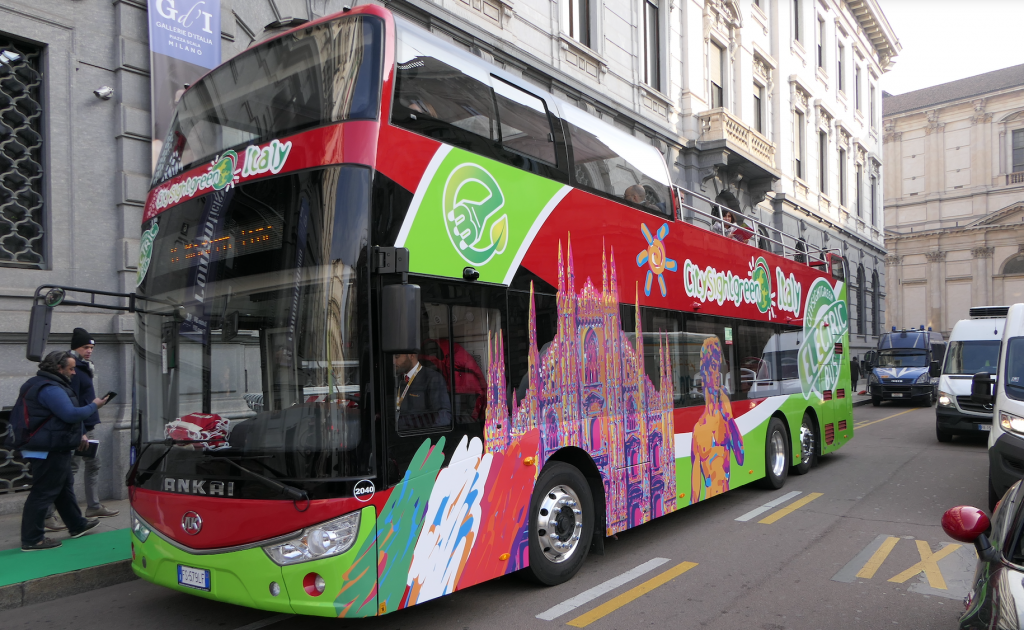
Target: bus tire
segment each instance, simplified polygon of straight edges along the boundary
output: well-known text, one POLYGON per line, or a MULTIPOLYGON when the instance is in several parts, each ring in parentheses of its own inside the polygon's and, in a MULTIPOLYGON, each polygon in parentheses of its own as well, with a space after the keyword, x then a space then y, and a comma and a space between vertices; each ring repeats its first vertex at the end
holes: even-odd
POLYGON ((530 573, 534 580, 543 585, 552 586, 566 582, 578 572, 588 554, 595 524, 593 497, 587 480, 578 469, 566 463, 555 461, 546 465, 536 482, 529 515, 529 547, 530 573))
POLYGON ((765 477, 760 481, 760 485, 767 489, 781 489, 785 483, 788 473, 790 448, 785 428, 781 420, 773 416, 769 421, 766 433, 765 444, 765 477))
POLYGON ((814 417, 809 413, 805 412, 800 429, 799 441, 801 452, 801 463, 792 467, 793 474, 802 475, 808 473, 816 462, 818 449, 818 437, 817 424, 814 417))

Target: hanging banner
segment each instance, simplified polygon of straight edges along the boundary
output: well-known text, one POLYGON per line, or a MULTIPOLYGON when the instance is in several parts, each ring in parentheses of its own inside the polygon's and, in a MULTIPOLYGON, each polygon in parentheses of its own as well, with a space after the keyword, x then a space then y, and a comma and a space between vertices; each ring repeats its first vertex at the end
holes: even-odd
POLYGON ((186 85, 193 83, 221 62, 220 0, 148 0, 149 34, 151 57, 151 89, 152 163, 154 170, 164 140, 171 124, 174 108, 186 85))

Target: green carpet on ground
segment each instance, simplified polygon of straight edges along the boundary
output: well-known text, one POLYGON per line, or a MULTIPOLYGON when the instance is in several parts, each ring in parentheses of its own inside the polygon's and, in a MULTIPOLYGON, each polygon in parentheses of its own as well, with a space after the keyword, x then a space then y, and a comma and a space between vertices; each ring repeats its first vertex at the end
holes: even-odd
POLYGON ((23 553, 20 548, 0 551, 0 587, 43 577, 124 560, 131 558, 131 545, 129 528, 118 530, 88 535, 75 539, 63 539, 61 548, 23 553))

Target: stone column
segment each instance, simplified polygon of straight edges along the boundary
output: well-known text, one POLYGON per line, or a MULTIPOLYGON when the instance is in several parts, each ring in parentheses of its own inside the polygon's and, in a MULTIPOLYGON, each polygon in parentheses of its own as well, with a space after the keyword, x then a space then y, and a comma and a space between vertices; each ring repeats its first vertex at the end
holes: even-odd
POLYGON ((994 172, 991 162, 992 152, 990 147, 992 132, 991 128, 992 114, 985 111, 986 99, 978 99, 972 102, 975 112, 971 118, 972 127, 971 132, 971 186, 991 187, 991 176, 994 172))
POLYGON ((927 280, 928 293, 927 302, 928 307, 926 311, 928 320, 925 325, 931 327, 935 330, 946 330, 943 326, 945 283, 945 276, 943 264, 946 257, 946 251, 938 250, 926 253, 928 263, 927 280))
POLYGON ((943 192, 945 187, 944 177, 945 173, 944 160, 944 129, 945 123, 939 121, 939 110, 932 110, 927 113, 928 123, 926 128, 925 151, 924 156, 926 161, 925 168, 926 181, 924 194, 929 195, 943 192))
POLYGON ((973 261, 972 306, 992 305, 992 277, 991 262, 995 247, 976 247, 971 250, 973 261))
POLYGON ((903 318, 904 309, 902 299, 901 287, 902 283, 902 267, 903 255, 891 254, 885 257, 884 262, 887 269, 885 274, 887 281, 887 306, 886 313, 887 319, 884 327, 880 327, 880 331, 890 330, 893 325, 902 329, 905 325, 903 318))

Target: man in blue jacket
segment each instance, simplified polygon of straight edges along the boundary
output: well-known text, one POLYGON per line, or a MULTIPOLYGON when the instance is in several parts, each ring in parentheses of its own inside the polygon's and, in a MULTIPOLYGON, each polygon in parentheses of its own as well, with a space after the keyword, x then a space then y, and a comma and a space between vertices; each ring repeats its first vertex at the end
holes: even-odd
POLYGON ((76 362, 69 352, 56 351, 48 354, 39 365, 38 374, 22 385, 20 396, 24 398, 26 414, 29 420, 28 440, 20 446, 23 457, 29 459, 33 485, 24 505, 21 530, 22 551, 31 551, 61 547, 61 541, 44 537, 44 521, 48 507, 53 503, 67 527, 71 538, 78 538, 99 524, 98 518, 87 519, 81 515, 74 492, 70 463, 74 449, 87 442, 82 423, 106 403, 106 399, 95 399, 86 406, 77 407, 77 399, 69 381, 76 371, 76 362))

